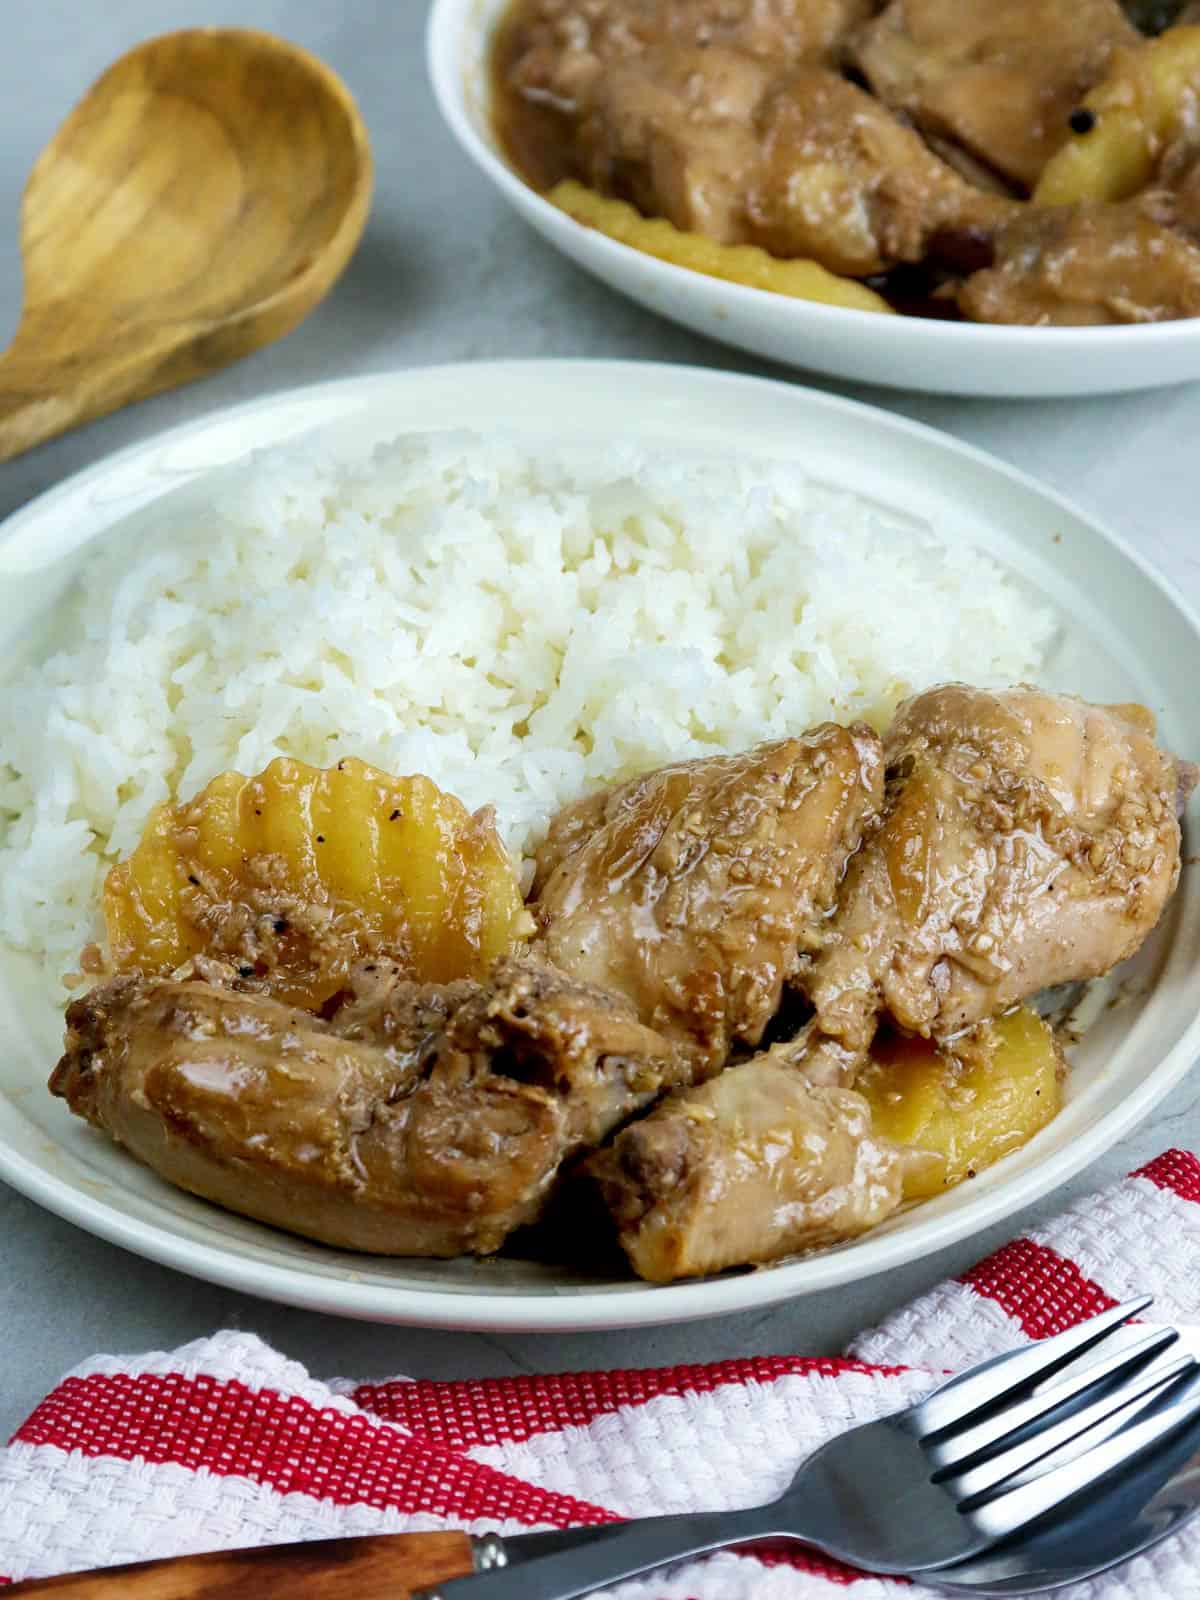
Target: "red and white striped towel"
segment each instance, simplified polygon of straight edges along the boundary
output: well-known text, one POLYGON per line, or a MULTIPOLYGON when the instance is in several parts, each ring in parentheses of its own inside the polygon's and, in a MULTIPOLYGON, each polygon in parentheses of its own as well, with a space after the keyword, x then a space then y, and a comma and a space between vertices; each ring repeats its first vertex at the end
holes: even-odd
MULTIPOLYGON (((454 1383, 397 1380, 371 1385, 318 1381, 249 1334, 224 1332, 168 1354, 89 1360, 47 1396, 0 1456, 0 1571, 13 1579, 188 1552, 339 1535, 458 1526, 509 1533, 605 1522, 633 1515, 749 1505, 781 1492, 803 1457, 838 1430, 896 1409, 929 1385, 928 1373, 968 1365, 1021 1339, 1047 1335, 1137 1292, 1155 1293, 1155 1318, 1200 1325, 1200 1159, 1174 1150, 914 1303, 856 1341, 847 1359, 763 1358, 701 1366, 454 1383)), ((930 1590, 868 1576, 800 1551, 784 1559, 728 1553, 619 1588, 620 1600, 815 1600, 849 1593, 853 1600, 919 1599, 930 1590)), ((1182 1600, 1200 1596, 1199 1523, 1114 1575, 1062 1593, 1071 1600, 1182 1600)))

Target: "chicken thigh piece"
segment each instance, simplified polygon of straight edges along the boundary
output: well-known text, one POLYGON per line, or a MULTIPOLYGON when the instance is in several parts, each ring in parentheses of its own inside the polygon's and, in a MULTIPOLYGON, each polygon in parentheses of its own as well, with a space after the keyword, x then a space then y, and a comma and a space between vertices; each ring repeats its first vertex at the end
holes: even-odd
POLYGON ((1175 226, 1185 206, 1194 217, 1200 210, 1200 184, 1194 194, 1186 188, 1178 198, 1162 190, 1124 203, 1097 203, 1060 207, 1034 207, 1003 225, 994 236, 994 264, 970 275, 957 289, 958 307, 969 319, 982 322, 1038 326, 1075 326, 1148 323, 1200 315, 1200 247, 1175 226))
POLYGON ((852 1237, 883 1221, 901 1202, 903 1156, 889 1141, 872 1136, 868 1102, 850 1089, 813 1085, 792 1065, 786 1048, 775 1048, 729 1069, 704 1084, 672 1093, 644 1119, 631 1124, 586 1164, 618 1226, 620 1241, 637 1274, 658 1283, 758 1263, 852 1237))
POLYGON ((798 980, 816 1010, 805 1066, 846 1082, 869 1045, 881 1010, 909 1033, 944 1040, 1052 985, 1098 976, 1133 954, 1155 926, 1176 884, 1180 868, 1180 829, 1175 810, 1181 765, 1155 745, 1152 716, 1140 706, 1100 706, 1026 687, 996 693, 950 683, 903 703, 885 742, 888 789, 883 821, 850 864, 824 946, 798 980))
POLYGON ((647 215, 665 217, 679 229, 699 232, 727 244, 747 240, 746 196, 760 152, 752 117, 773 75, 771 64, 743 51, 716 44, 705 48, 674 45, 652 48, 610 67, 592 89, 588 107, 575 124, 573 171, 587 183, 605 193, 628 198, 647 215))
POLYGON ((790 61, 817 60, 832 63, 849 31, 872 14, 877 0, 754 0, 753 4, 727 0, 531 0, 517 16, 510 69, 512 85, 530 100, 576 115, 588 110, 597 89, 618 65, 638 58, 647 51, 734 49, 776 65, 790 61))
POLYGON ((880 15, 865 24, 850 45, 850 57, 883 102, 912 120, 926 134, 955 145, 1026 192, 1033 188, 1047 160, 1068 136, 1068 118, 1083 95, 1104 76, 1115 48, 1141 40, 1115 0, 928 0, 891 0, 880 15))
POLYGON ((505 959, 487 984, 379 986, 343 1011, 344 1029, 264 996, 237 992, 185 975, 178 981, 119 977, 69 1007, 66 1051, 51 1079, 51 1090, 170 1182, 242 1214, 339 1247, 390 1255, 448 1256, 495 1251, 514 1228, 535 1219, 546 1201, 561 1162, 679 1080, 679 1061, 669 1045, 638 1024, 627 1006, 527 963, 505 959))
POLYGON ((830 70, 802 65, 780 80, 759 104, 754 122, 762 155, 751 175, 746 207, 749 240, 777 256, 813 259, 832 272, 861 277, 884 271, 897 264, 921 262, 930 254, 939 235, 959 236, 991 231, 1019 209, 1018 203, 970 184, 929 149, 919 135, 865 91, 830 70))
POLYGON ((720 1070, 735 1043, 756 1047, 803 952, 814 948, 849 858, 878 808, 882 792, 882 745, 870 728, 826 724, 802 736, 763 744, 741 755, 716 757, 670 765, 609 791, 602 808, 570 807, 543 847, 543 863, 553 865, 533 906, 543 955, 572 977, 626 996, 641 1022, 676 1043, 695 1077, 720 1070))

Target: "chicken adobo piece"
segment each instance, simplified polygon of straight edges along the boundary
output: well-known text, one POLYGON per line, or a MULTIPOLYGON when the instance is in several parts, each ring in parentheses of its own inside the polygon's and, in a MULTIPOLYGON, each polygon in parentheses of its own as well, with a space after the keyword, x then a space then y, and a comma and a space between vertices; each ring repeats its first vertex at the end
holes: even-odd
POLYGON ((903 703, 885 742, 888 790, 882 821, 849 867, 823 946, 798 980, 815 1009, 813 1061, 829 1062, 825 1040, 835 1045, 843 1079, 861 1062, 882 1012, 908 1033, 948 1040, 1043 988, 1101 975, 1134 953, 1156 924, 1179 878, 1180 830, 1177 815, 1178 764, 1154 742, 1153 721, 1141 706, 1103 707, 1025 687, 998 693, 949 684, 903 703))
POLYGON ((528 911, 504 913, 509 948, 480 970, 478 940, 464 944, 460 971, 426 982, 429 958, 410 937, 415 909, 389 948, 388 896, 414 909, 421 889, 444 921, 437 957, 452 946, 454 916, 508 903, 507 866, 484 829, 431 784, 402 793, 441 822, 363 878, 375 917, 368 940, 347 879, 357 827, 378 865, 380 821, 399 816, 397 780, 340 771, 330 782, 354 803, 339 819, 341 862, 314 875, 289 795, 320 793, 321 775, 293 763, 275 820, 258 817, 274 784, 225 776, 181 812, 164 808, 108 893, 109 976, 68 1008, 66 1048, 50 1089, 172 1183, 232 1210, 336 1246, 392 1255, 488 1254, 554 1206, 585 1219, 599 1193, 635 1271, 656 1282, 756 1263, 850 1238, 1018 1147, 1055 1113, 1064 1065, 1060 1043, 1023 1001, 1045 986, 1099 975, 1134 953, 1159 919, 1180 874, 1179 806, 1196 773, 1157 747, 1151 716, 1139 706, 1100 706, 1026 687, 995 692, 948 684, 906 701, 883 741, 867 726, 823 726, 743 752, 674 764, 577 801, 554 818, 536 856, 528 911), (247 830, 252 816, 274 849, 272 873, 304 926, 306 894, 323 907, 324 974, 340 974, 339 987, 297 985, 296 953, 262 938, 232 959, 215 921, 209 950, 194 948, 202 925, 171 887, 217 871, 223 826, 238 847, 220 891, 235 910, 259 881, 247 830), (183 942, 190 953, 168 971, 159 956, 183 942), (136 887, 139 938, 127 935, 136 887))
POLYGON ((834 63, 848 34, 876 10, 875 0, 689 0, 541 0, 513 15, 514 35, 506 42, 516 58, 511 65, 525 97, 534 104, 544 104, 573 115, 585 112, 599 83, 622 65, 654 49, 704 51, 711 48, 739 51, 752 60, 782 65, 803 61, 834 63))
POLYGON ((568 810, 551 828, 539 858, 534 909, 546 958, 568 972, 626 996, 643 1021, 675 1042, 698 1079, 722 1068, 734 1046, 757 1046, 805 952, 816 947, 848 860, 882 800, 883 764, 880 740, 865 724, 848 729, 829 723, 800 738, 769 743, 740 756, 708 758, 664 768, 568 810))
MULTIPOLYGON (((1101 975, 1135 952, 1158 921, 1181 870, 1178 795, 1193 775, 1155 745, 1150 715, 1138 706, 1102 707, 1028 688, 996 693, 949 684, 903 704, 885 742, 887 793, 881 817, 851 861, 817 952, 805 958, 795 981, 814 1005, 814 1016, 792 1041, 727 1070, 712 1087, 675 1092, 592 1161, 636 1269, 653 1278, 680 1276, 819 1245, 869 1228, 899 1204, 904 1180, 886 1140, 867 1135, 867 1107, 853 1089, 882 1019, 916 1038, 931 1038, 965 1071, 975 1045, 969 1033, 1046 987, 1101 975), (793 1083, 786 1099, 778 1094, 782 1077, 793 1083)), ((999 1053, 989 1070, 1007 1070, 999 1053)))
POLYGON ((827 69, 801 66, 774 86, 757 111, 758 170, 746 193, 747 238, 780 257, 811 257, 834 272, 857 278, 883 273, 900 264, 919 263, 962 236, 976 237, 1006 221, 1017 209, 1012 202, 971 185, 865 91, 827 69))
POLYGON ((672 1094, 650 1115, 630 1125, 587 1164, 617 1224, 625 1252, 638 1275, 659 1282, 710 1273, 734 1265, 759 1263, 856 1236, 895 1212, 902 1198, 902 1153, 890 1140, 873 1136, 868 1101, 850 1089, 815 1085, 796 1068, 787 1050, 776 1049, 729 1068, 708 1083, 672 1094))
POLYGON ((1174 225, 1180 210, 1169 194, 1159 193, 1119 204, 1031 208, 1005 224, 995 236, 993 265, 968 277, 957 289, 959 305, 974 320, 1041 326, 1152 322, 1200 315, 1200 251, 1174 225))
POLYGON ((851 37, 847 55, 886 106, 912 120, 955 165, 968 156, 971 174, 989 173, 1023 193, 1031 193, 1048 159, 1063 142, 1069 117, 1087 91, 1104 76, 1116 47, 1136 44, 1140 36, 1114 0, 1007 0, 893 0, 851 37))
POLYGON ((166 981, 120 976, 69 1006, 66 1049, 50 1083, 54 1093, 170 1181, 230 1209, 336 1246, 385 1254, 440 1256, 494 1252, 513 1229, 536 1218, 564 1159, 590 1147, 683 1076, 671 1045, 637 1022, 626 1002, 531 961, 502 957, 485 983, 414 985, 383 962, 353 975, 361 990, 328 1020, 235 988, 235 969, 204 961, 166 981))
MULTIPOLYGON (((499 142, 520 174, 577 219, 681 264, 698 264, 698 257, 637 229, 653 218, 723 246, 756 246, 779 260, 814 262, 836 277, 810 292, 828 302, 863 307, 863 281, 897 309, 981 321, 1043 324, 1151 321, 1194 315, 1200 246, 1187 206, 1166 204, 1181 137, 1193 155, 1196 98, 1200 93, 1200 33, 1190 12, 1157 39, 1142 33, 1117 0, 1007 0, 769 0, 513 0, 493 48, 493 98, 499 142), (1063 207, 1045 178, 1064 160, 1088 172, 1087 205, 1063 207), (1040 286, 1022 296, 1018 279, 1028 268, 1040 286), (633 221, 614 200, 638 208, 633 221)), ((732 251, 703 269, 736 280, 741 258, 732 251)))

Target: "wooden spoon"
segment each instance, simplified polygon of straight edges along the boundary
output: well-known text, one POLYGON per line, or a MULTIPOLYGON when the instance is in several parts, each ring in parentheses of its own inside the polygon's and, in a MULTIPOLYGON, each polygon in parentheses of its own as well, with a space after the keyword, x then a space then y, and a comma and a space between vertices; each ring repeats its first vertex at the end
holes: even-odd
POLYGON ((136 47, 107 70, 73 110, 35 164, 24 193, 21 224, 25 301, 16 337, 0 359, 0 461, 129 402, 207 374, 284 335, 320 301, 347 263, 365 224, 373 179, 368 137, 352 97, 337 75, 306 51, 262 32, 207 27, 164 35, 136 47))

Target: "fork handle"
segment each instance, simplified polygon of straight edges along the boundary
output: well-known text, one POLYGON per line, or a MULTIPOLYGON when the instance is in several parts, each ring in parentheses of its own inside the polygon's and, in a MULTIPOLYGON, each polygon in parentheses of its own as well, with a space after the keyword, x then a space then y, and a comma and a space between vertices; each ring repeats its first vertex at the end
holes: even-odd
POLYGON ((532 1600, 573 1600, 676 1561, 768 1537, 781 1537, 767 1507, 740 1511, 693 1514, 648 1518, 603 1530, 603 1535, 554 1553, 433 1586, 414 1595, 412 1600, 532 1600))

